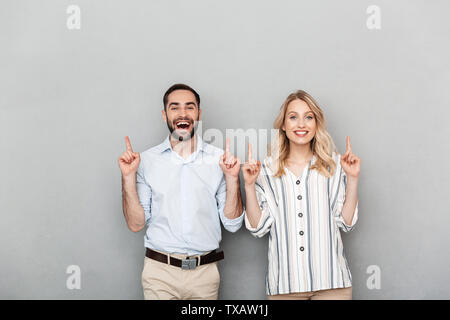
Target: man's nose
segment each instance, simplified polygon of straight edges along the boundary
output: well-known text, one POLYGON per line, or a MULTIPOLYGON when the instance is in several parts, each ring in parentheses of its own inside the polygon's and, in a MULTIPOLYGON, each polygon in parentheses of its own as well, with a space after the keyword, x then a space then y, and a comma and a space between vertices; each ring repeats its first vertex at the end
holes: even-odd
POLYGON ((185 108, 181 108, 180 111, 179 115, 182 117, 185 117, 187 113, 185 108))

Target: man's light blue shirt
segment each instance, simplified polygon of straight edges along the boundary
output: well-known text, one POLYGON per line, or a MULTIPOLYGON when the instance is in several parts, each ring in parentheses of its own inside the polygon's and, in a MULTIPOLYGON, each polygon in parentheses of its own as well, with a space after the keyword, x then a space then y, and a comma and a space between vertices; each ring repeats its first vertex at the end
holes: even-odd
POLYGON ((244 214, 235 219, 225 218, 224 211, 226 196, 226 185, 224 175, 219 165, 219 160, 224 151, 205 142, 197 134, 197 142, 196 151, 185 160, 172 149, 168 136, 162 143, 141 153, 141 161, 137 173, 137 190, 140 202, 145 211, 145 220, 147 228, 145 236, 145 246, 152 249, 170 253, 193 255, 202 254, 218 248, 221 240, 221 233, 220 220, 227 231, 236 232, 242 225, 244 214))

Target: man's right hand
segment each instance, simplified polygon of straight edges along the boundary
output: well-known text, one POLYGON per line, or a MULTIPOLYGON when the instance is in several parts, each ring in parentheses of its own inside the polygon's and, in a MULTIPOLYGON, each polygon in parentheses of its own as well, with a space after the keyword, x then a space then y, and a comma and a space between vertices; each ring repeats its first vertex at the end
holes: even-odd
POLYGON ((126 151, 122 153, 120 157, 118 159, 120 169, 123 177, 126 177, 135 175, 138 169, 140 162, 140 154, 137 152, 133 152, 131 144, 128 136, 125 137, 126 147, 126 151))

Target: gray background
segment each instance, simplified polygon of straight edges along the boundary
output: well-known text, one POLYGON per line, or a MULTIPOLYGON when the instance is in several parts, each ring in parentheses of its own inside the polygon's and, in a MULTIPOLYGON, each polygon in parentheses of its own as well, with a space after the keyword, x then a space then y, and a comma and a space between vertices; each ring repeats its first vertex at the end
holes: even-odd
MULTIPOLYGON (((283 100, 292 90, 303 89, 315 96, 325 112, 329 130, 340 152, 345 151, 345 135, 351 136, 353 150, 362 160, 359 196, 359 221, 355 230, 343 235, 347 256, 353 276, 354 299, 450 299, 448 185, 450 180, 449 157, 449 73, 450 1, 236 1, 192 0, 188 1, 34 0, 3 0, 0 5, 0 213, 0 299, 143 299, 140 277, 144 258, 143 232, 135 234, 128 230, 121 209, 121 186, 117 157, 125 150, 124 135, 130 135, 135 151, 143 151, 161 142, 168 131, 160 116, 162 94, 172 83, 185 82, 198 90, 202 98, 204 129, 270 128, 283 100), (368 30, 366 8, 373 3, 381 8, 382 30, 368 30), (70 3, 81 7, 81 30, 68 30, 66 9, 70 3), (81 290, 68 290, 66 269, 70 264, 81 267, 81 290), (381 268, 381 290, 369 290, 366 284, 370 264, 381 268)), ((264 299, 264 277, 267 265, 267 237, 255 240, 244 227, 235 234, 224 232, 222 244, 226 257, 220 264, 222 278, 220 299, 264 299)))

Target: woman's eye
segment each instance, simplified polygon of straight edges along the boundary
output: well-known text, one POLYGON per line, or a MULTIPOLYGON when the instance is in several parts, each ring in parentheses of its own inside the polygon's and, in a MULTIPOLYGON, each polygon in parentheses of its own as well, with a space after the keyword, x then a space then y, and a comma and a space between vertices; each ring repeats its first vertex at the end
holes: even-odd
POLYGON ((290 119, 292 119, 292 120, 296 118, 295 116, 291 116, 290 119))
POLYGON ((308 121, 309 120, 312 120, 314 118, 311 116, 307 116, 308 121))

